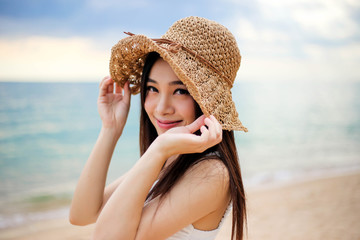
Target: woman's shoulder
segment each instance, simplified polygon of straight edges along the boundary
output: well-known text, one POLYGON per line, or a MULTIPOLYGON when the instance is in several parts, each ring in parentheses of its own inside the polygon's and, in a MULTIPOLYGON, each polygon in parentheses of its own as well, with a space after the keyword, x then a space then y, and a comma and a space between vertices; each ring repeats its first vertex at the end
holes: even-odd
POLYGON ((211 182, 217 185, 222 188, 228 188, 229 180, 229 173, 227 168, 220 158, 217 154, 210 154, 212 155, 207 154, 205 159, 203 159, 196 164, 189 168, 184 177, 193 179, 196 184, 197 180, 203 182, 205 178, 207 182, 211 182))

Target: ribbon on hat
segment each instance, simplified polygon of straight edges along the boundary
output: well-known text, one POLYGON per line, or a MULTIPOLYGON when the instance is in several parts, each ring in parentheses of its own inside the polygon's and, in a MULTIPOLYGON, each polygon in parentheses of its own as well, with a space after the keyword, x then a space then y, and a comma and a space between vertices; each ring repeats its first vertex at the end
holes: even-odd
MULTIPOLYGON (((179 43, 168 39, 160 38, 158 39, 150 39, 152 40, 160 46, 158 47, 160 47, 172 53, 176 53, 181 49, 182 49, 194 56, 196 58, 200 60, 200 61, 208 66, 217 73, 224 78, 231 88, 232 86, 232 81, 230 80, 226 77, 212 64, 207 60, 201 56, 199 55, 194 51, 186 47, 179 43), (162 44, 167 44, 168 46, 169 47, 164 47, 160 45, 162 44)), ((133 36, 136 35, 130 32, 123 32, 126 34, 130 36, 133 36)))

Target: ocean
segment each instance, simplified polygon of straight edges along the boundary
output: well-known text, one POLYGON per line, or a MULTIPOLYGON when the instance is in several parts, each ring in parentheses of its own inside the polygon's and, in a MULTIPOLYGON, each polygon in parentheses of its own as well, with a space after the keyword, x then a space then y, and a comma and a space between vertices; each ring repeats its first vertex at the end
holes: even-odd
MULTIPOLYGON (((82 169, 95 142, 101 126, 101 122, 97 112, 98 83, 50 83, 0 82, 0 230, 33 221, 66 216, 74 189, 82 169)), ((236 132, 236 140, 245 186, 249 188, 272 183, 284 183, 329 173, 341 173, 360 168, 360 82, 267 82, 237 82, 232 93, 241 121, 249 129, 248 133, 236 132)), ((139 96, 133 96, 127 125, 115 151, 108 175, 108 183, 126 172, 135 163, 139 156, 138 136, 140 103, 139 96)))

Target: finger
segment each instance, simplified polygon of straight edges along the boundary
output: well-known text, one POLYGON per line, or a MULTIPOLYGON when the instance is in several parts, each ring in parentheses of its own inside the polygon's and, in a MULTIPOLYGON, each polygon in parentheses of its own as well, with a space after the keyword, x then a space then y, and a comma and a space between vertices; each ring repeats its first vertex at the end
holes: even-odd
POLYGON ((200 130, 201 134, 200 136, 201 142, 200 140, 201 145, 200 147, 201 149, 199 150, 203 151, 208 148, 208 144, 210 135, 209 131, 204 125, 202 126, 201 126, 200 130), (206 149, 203 149, 204 148, 206 149))
POLYGON ((204 119, 204 123, 208 128, 212 136, 216 131, 216 128, 214 122, 212 121, 214 120, 209 117, 208 117, 204 119))
POLYGON ((124 86, 124 98, 127 103, 131 102, 130 101, 131 96, 130 83, 127 81, 124 86))
POLYGON ((216 128, 217 135, 222 135, 222 127, 218 120, 212 115, 211 114, 210 118, 214 123, 214 124, 216 128))
POLYGON ((204 122, 205 116, 203 115, 198 118, 192 123, 186 126, 187 130, 188 129, 190 133, 193 133, 200 129, 200 127, 204 125, 204 122))
POLYGON ((209 137, 209 132, 208 127, 207 129, 204 125, 200 127, 201 137, 203 140, 207 140, 209 137))
POLYGON ((107 93, 113 93, 114 91, 114 82, 111 80, 107 88, 107 93))
POLYGON ((205 119, 204 121, 206 125, 207 127, 208 125, 209 136, 208 140, 210 144, 215 144, 219 143, 222 139, 222 131, 220 131, 219 125, 220 125, 217 120, 213 117, 209 116, 211 117, 205 119))
POLYGON ((104 78, 100 85, 100 90, 99 95, 101 96, 105 96, 108 92, 108 88, 109 84, 112 84, 112 79, 110 78, 104 78))
POLYGON ((209 131, 204 125, 200 127, 200 130, 202 134, 208 134, 209 132, 209 131))
POLYGON ((106 81, 111 78, 109 77, 111 76, 106 76, 100 81, 99 86, 99 88, 101 88, 105 81, 106 81))
POLYGON ((120 83, 116 82, 115 85, 115 93, 120 94, 122 94, 122 89, 120 85, 120 83))
POLYGON ((208 126, 208 127, 213 126, 213 122, 211 121, 213 121, 210 117, 206 117, 204 120, 204 124, 208 126))

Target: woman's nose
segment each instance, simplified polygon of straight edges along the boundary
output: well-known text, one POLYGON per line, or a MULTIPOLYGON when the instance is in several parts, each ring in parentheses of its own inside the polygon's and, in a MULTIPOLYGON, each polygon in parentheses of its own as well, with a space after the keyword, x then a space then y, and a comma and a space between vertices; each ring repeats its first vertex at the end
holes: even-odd
POLYGON ((157 113, 163 115, 173 114, 174 112, 174 107, 172 103, 171 98, 165 95, 161 95, 158 100, 156 108, 157 113))

